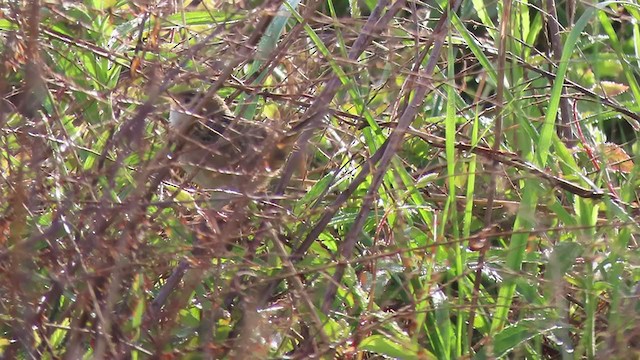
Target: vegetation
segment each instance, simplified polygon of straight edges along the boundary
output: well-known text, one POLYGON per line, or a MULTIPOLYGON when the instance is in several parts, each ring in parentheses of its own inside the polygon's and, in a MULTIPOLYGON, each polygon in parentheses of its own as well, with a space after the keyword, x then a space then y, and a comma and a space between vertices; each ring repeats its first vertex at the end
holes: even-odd
POLYGON ((482 359, 489 358, 637 358, 640 353, 638 262, 639 167, 635 166, 639 113, 640 9, 636 2, 472 1, 240 1, 41 1, 31 0, 0 3, 0 199, 0 350, 5 358, 79 359, 208 358, 482 359), (237 199, 223 208, 212 206, 210 189, 198 189, 178 170, 179 146, 173 141, 167 123, 170 93, 184 87, 220 94, 237 117, 287 127, 307 121, 294 152, 267 191, 237 199))

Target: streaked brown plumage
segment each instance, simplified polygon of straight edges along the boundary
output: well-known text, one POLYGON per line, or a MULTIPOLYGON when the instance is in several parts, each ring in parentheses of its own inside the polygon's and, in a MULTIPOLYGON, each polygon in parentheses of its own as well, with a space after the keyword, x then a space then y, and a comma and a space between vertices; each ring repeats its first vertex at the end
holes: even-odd
POLYGON ((220 97, 216 95, 203 100, 200 92, 186 91, 174 95, 170 115, 170 124, 175 137, 181 145, 177 154, 179 163, 186 173, 187 178, 203 189, 215 189, 211 199, 227 202, 240 194, 252 195, 263 191, 285 162, 297 135, 286 134, 276 122, 267 122, 251 121, 235 117, 220 97))

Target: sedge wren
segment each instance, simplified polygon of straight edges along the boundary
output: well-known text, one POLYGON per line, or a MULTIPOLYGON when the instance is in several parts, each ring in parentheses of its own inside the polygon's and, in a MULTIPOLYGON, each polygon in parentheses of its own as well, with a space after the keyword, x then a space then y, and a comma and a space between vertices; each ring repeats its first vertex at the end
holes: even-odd
POLYGON ((178 151, 178 162, 186 174, 186 178, 204 189, 216 189, 211 198, 225 203, 242 193, 250 195, 263 191, 285 162, 297 136, 286 134, 276 122, 262 121, 251 121, 234 116, 225 103, 217 94, 203 99, 204 94, 196 91, 187 91, 174 94, 169 119, 173 135, 181 145, 178 151))

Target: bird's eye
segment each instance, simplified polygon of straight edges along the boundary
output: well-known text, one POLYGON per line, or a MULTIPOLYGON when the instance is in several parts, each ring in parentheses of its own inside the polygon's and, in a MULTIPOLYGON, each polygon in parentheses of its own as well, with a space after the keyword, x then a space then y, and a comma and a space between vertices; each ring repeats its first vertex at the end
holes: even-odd
POLYGON ((186 105, 191 103, 195 100, 197 96, 197 92, 193 91, 186 91, 180 93, 176 95, 177 100, 186 105))

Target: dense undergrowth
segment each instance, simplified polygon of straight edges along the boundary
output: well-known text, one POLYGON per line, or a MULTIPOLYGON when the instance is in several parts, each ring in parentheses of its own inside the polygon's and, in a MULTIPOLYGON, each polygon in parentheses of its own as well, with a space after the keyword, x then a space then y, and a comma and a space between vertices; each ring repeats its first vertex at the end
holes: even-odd
POLYGON ((97 1, 15 1, 0 4, 0 168, 0 350, 6 358, 46 358, 50 359, 233 358, 459 359, 464 358, 636 358, 640 352, 638 264, 638 178, 636 134, 639 127, 640 10, 636 2, 576 3, 502 0, 498 2, 317 1, 159 2, 97 1), (223 209, 212 209, 209 189, 199 189, 179 174, 166 120, 171 90, 184 86, 217 93, 227 101, 235 115, 255 122, 266 118, 288 127, 304 120, 309 122, 286 166, 266 191, 239 199, 223 209))

